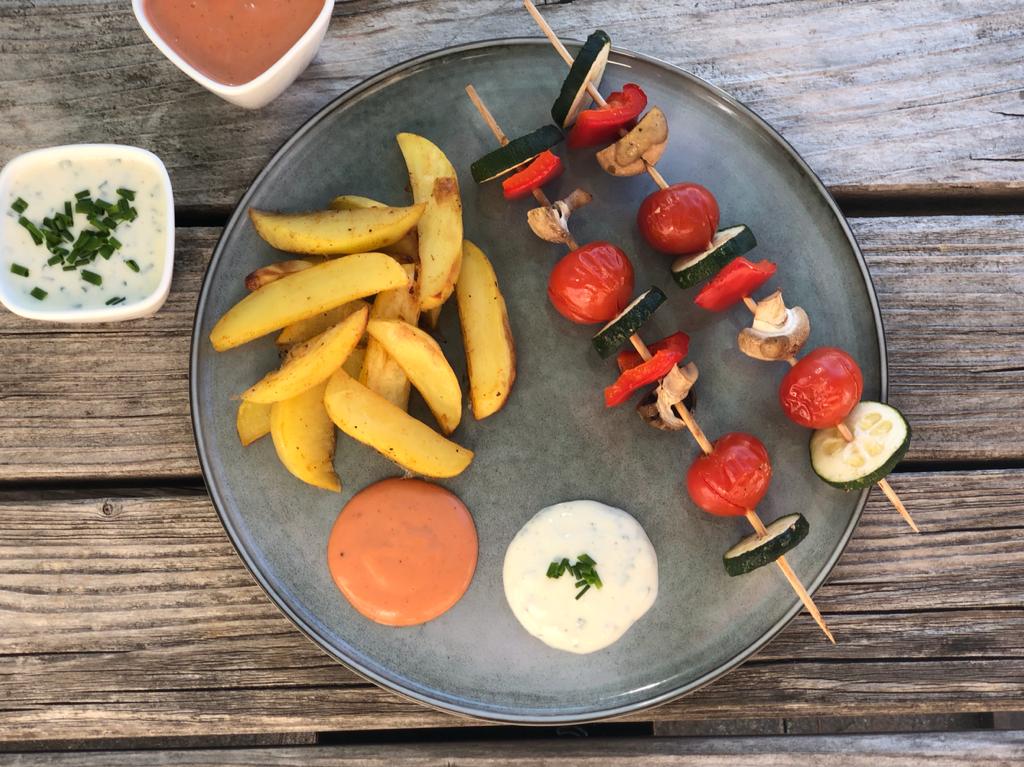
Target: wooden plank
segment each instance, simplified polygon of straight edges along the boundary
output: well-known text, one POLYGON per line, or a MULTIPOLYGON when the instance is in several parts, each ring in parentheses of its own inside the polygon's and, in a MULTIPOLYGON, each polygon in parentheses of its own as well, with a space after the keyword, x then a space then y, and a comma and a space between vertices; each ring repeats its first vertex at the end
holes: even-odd
MULTIPOLYGON (((835 190, 861 196, 870 190, 931 193, 950 183, 952 193, 997 195, 1024 189, 1019 173, 1024 67, 1019 56, 1020 22, 1017 0, 973 0, 968 4, 937 0, 871 0, 853 3, 834 0, 713 0, 695 5, 688 0, 666 0, 655 7, 640 0, 592 0, 548 7, 544 12, 562 36, 583 38, 599 23, 619 44, 672 62, 731 92, 774 124, 835 190)), ((171 171, 179 204, 187 206, 231 205, 279 145, 305 120, 334 97, 379 70, 440 47, 499 37, 537 35, 536 28, 517 2, 469 3, 462 0, 353 0, 338 3, 328 36, 313 66, 277 102, 254 113, 228 105, 187 79, 146 40, 125 3, 111 0, 45 1, 3 3, 0 17, 0 164, 28 148, 79 141, 115 141, 143 146, 161 155, 171 171)))
MULTIPOLYGON (((911 418, 914 434, 909 461, 1016 460, 1024 459, 1024 430, 1018 415, 1024 408, 1020 330, 1024 322, 1024 217, 934 217, 858 219, 852 223, 870 264, 887 328, 893 402, 911 418)), ((5 362, 0 372, 0 481, 75 480, 199 477, 188 413, 187 373, 189 337, 201 275, 220 230, 179 228, 174 283, 169 301, 154 318, 116 325, 58 326, 26 321, 8 313, 0 314, 0 346, 5 362)))
POLYGON ((259 767, 263 765, 292 765, 304 767, 434 767, 457 764, 461 767, 493 767, 503 765, 602 767, 619 764, 657 767, 732 767, 739 763, 752 767, 954 767, 1010 765, 1024 756, 1024 735, 1016 732, 979 732, 906 735, 812 736, 741 738, 579 738, 528 740, 500 742, 322 746, 310 748, 284 748, 180 751, 104 752, 69 754, 28 754, 15 756, 10 767, 131 767, 135 765, 160 765, 184 767, 259 767))
MULTIPOLYGON (((473 724, 407 701, 364 682, 316 648, 277 612, 239 563, 204 495, 151 492, 87 498, 65 493, 51 499, 8 497, 0 502, 0 714, 0 738, 12 741, 397 728, 473 724)), ((841 644, 827 646, 811 621, 799 618, 753 660, 704 691, 631 718, 641 720, 904 714, 1017 710, 1024 691, 1024 529, 1019 520, 1019 496, 1024 470, 968 473, 908 474, 899 478, 924 532, 920 537, 901 532, 881 494, 874 494, 861 524, 831 581, 816 598, 841 644)))

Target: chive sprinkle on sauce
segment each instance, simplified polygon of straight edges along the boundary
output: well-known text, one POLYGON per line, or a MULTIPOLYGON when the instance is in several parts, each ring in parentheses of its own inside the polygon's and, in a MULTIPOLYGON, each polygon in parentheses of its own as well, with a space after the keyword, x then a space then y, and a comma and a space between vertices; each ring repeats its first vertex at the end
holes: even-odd
POLYGON ((28 277, 30 273, 28 268, 15 263, 10 266, 11 273, 23 277, 28 277))
POLYGON ((48 294, 48 292, 38 287, 34 287, 30 294, 30 295, 36 299, 41 301, 45 299, 48 294))
POLYGON ((22 198, 18 197, 11 206, 11 207, 16 213, 21 214, 25 212, 29 206, 27 202, 22 198))
POLYGON ((578 556, 575 563, 571 563, 568 558, 563 558, 559 561, 554 561, 549 564, 546 573, 547 578, 557 579, 568 572, 574 577, 574 588, 581 589, 575 596, 576 600, 580 599, 591 587, 602 588, 603 584, 596 570, 596 563, 588 554, 584 553, 578 556))

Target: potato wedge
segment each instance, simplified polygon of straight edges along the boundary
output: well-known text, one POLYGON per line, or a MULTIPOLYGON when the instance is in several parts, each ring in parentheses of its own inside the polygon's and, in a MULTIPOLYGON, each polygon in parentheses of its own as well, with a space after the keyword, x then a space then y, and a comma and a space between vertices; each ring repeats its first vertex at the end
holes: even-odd
POLYGON ((413 325, 401 320, 386 320, 374 319, 367 324, 367 331, 372 341, 376 341, 400 367, 414 387, 420 392, 438 423, 443 434, 450 435, 457 427, 461 419, 462 409, 462 394, 458 379, 437 342, 428 334, 413 325))
POLYGON ((249 214, 257 233, 272 246, 285 252, 305 254, 338 255, 373 251, 397 242, 418 223, 426 208, 426 204, 417 204, 408 207, 396 208, 389 207, 354 210, 332 210, 303 213, 278 213, 250 209, 249 214))
POLYGON ((509 322, 507 309, 492 266, 484 253, 467 239, 464 243, 462 267, 456 290, 456 297, 463 337, 470 383, 470 398, 474 417, 480 420, 492 415, 504 406, 516 378, 516 359, 514 342, 509 322))
POLYGON ((366 350, 365 348, 356 348, 349 355, 342 367, 348 374, 354 378, 358 378, 364 361, 366 350))
POLYGON ((297 478, 311 485, 340 493, 341 484, 333 465, 336 436, 334 425, 328 416, 324 404, 324 392, 327 385, 325 381, 293 398, 276 402, 270 407, 271 435, 277 455, 287 470, 297 478))
POLYGON ((247 446, 270 433, 270 405, 244 401, 239 404, 236 420, 236 427, 241 444, 247 446))
MULTIPOLYGON (((418 233, 416 228, 411 228, 402 238, 390 245, 380 249, 404 263, 415 263, 419 260, 418 239, 418 233)), ((382 208, 388 206, 381 202, 365 197, 353 195, 344 195, 333 198, 328 207, 334 210, 358 210, 370 208, 382 208)))
POLYGON ((473 452, 443 437, 428 426, 362 385, 343 370, 339 370, 329 379, 323 402, 331 419, 344 433, 371 447, 408 470, 429 477, 446 478, 458 475, 468 467, 474 456, 473 452))
POLYGON ((421 309, 427 310, 441 305, 453 291, 458 275, 462 252, 462 206, 457 177, 454 169, 442 151, 429 140, 411 133, 399 133, 397 139, 408 169, 414 200, 427 206, 417 226, 419 238, 419 295, 421 309))
POLYGON ((362 253, 332 260, 277 280, 248 295, 231 308, 216 324, 209 335, 215 351, 223 351, 240 345, 290 324, 312 317, 359 298, 406 285, 410 280, 401 265, 391 257, 381 253, 362 253))
POLYGON ((344 362, 365 332, 369 313, 368 307, 363 307, 338 324, 310 340, 294 347, 289 351, 279 369, 271 372, 242 394, 242 400, 267 404, 291 398, 328 379, 344 362))
POLYGON ((307 269, 322 261, 309 259, 296 259, 273 263, 255 270, 245 277, 244 283, 247 290, 254 291, 282 277, 307 269))
POLYGON ((363 307, 369 308, 370 304, 360 298, 315 316, 292 324, 285 327, 278 336, 275 342, 279 349, 286 350, 295 345, 309 340, 342 321, 363 307))
MULTIPOLYGON (((407 410, 410 391, 410 382, 400 365, 389 356, 381 344, 371 338, 367 343, 367 350, 359 377, 361 383, 402 409, 407 410)), ((399 288, 381 293, 376 299, 370 314, 370 319, 382 319, 387 320, 400 319, 414 324, 418 319, 420 310, 415 287, 415 266, 406 264, 405 268, 412 282, 409 288, 399 288)))

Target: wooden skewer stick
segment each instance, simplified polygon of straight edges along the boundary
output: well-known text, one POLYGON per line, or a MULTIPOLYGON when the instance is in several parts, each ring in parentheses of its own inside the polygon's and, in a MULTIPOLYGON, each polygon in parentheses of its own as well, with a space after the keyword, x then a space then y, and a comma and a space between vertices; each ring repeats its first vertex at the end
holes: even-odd
MULTIPOLYGON (((800 599, 804 606, 830 641, 835 645, 835 639, 825 623, 821 614, 813 600, 786 559, 782 554, 776 561, 787 580, 800 599)), ((767 536, 767 530, 755 510, 747 510, 746 517, 753 527, 759 538, 767 536)))
MULTIPOLYGON (((566 64, 571 67, 574 61, 573 57, 561 42, 551 27, 542 16, 532 0, 524 0, 524 5, 541 30, 566 64)), ((666 189, 669 185, 657 169, 645 160, 643 160, 646 172, 661 189, 666 189)), ((587 92, 600 107, 605 107, 607 102, 593 84, 588 81, 587 92)), ((625 135, 627 131, 620 129, 620 136, 625 135)))
MULTIPOLYGON (((877 484, 892 504, 915 533, 921 533, 915 522, 903 503, 885 477, 877 482, 877 484)), ((839 432, 848 443, 854 441, 854 436, 844 422, 840 422, 836 427, 839 432)))
MULTIPOLYGON (((796 593, 830 641, 834 644, 835 640, 825 624, 814 602, 784 557, 780 557, 777 562, 796 593)), ((507 137, 474 88, 470 83, 465 89, 470 99, 499 142, 503 145, 508 142, 507 137)), ((713 451, 713 446, 684 404, 680 402, 673 406, 702 450, 707 455, 713 451)), ((650 350, 642 339, 635 333, 630 336, 631 343, 645 361, 652 357, 650 350)), ((765 527, 755 512, 751 511, 747 515, 759 536, 765 535, 765 527)), ((542 190, 538 189, 533 191, 535 198, 542 205, 550 207, 551 203, 542 190)), ((567 245, 574 250, 579 246, 570 235, 567 245)))

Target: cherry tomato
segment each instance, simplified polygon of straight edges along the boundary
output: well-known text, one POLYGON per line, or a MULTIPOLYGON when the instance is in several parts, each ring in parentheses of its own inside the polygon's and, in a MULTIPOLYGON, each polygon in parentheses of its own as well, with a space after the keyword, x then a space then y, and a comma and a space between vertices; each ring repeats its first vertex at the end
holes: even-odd
POLYGON ((773 262, 763 260, 755 264, 741 256, 734 259, 716 274, 712 280, 703 287, 694 300, 696 304, 709 311, 723 311, 750 294, 774 275, 777 267, 773 262))
POLYGON ((580 324, 591 324, 608 322, 630 303, 634 286, 634 274, 630 260, 623 251, 610 243, 598 241, 586 244, 572 251, 560 260, 551 273, 548 286, 548 296, 555 309, 567 319, 580 324))
POLYGON ((766 448, 756 437, 743 433, 728 433, 714 442, 712 454, 699 456, 692 464, 687 475, 687 487, 691 498, 703 511, 720 516, 741 516, 758 505, 768 489, 772 474, 771 464, 766 448))
POLYGON ((716 200, 709 190, 698 184, 682 183, 654 192, 646 198, 639 208, 637 221, 642 234, 653 249, 675 255, 682 255, 700 252, 708 247, 717 229, 719 221, 719 210, 716 200))
POLYGON ((801 359, 785 375, 779 389, 779 399, 785 413, 793 421, 808 428, 819 429, 831 427, 841 422, 860 400, 863 390, 863 380, 861 370, 853 358, 842 349, 831 347, 823 347, 814 350, 801 359))

